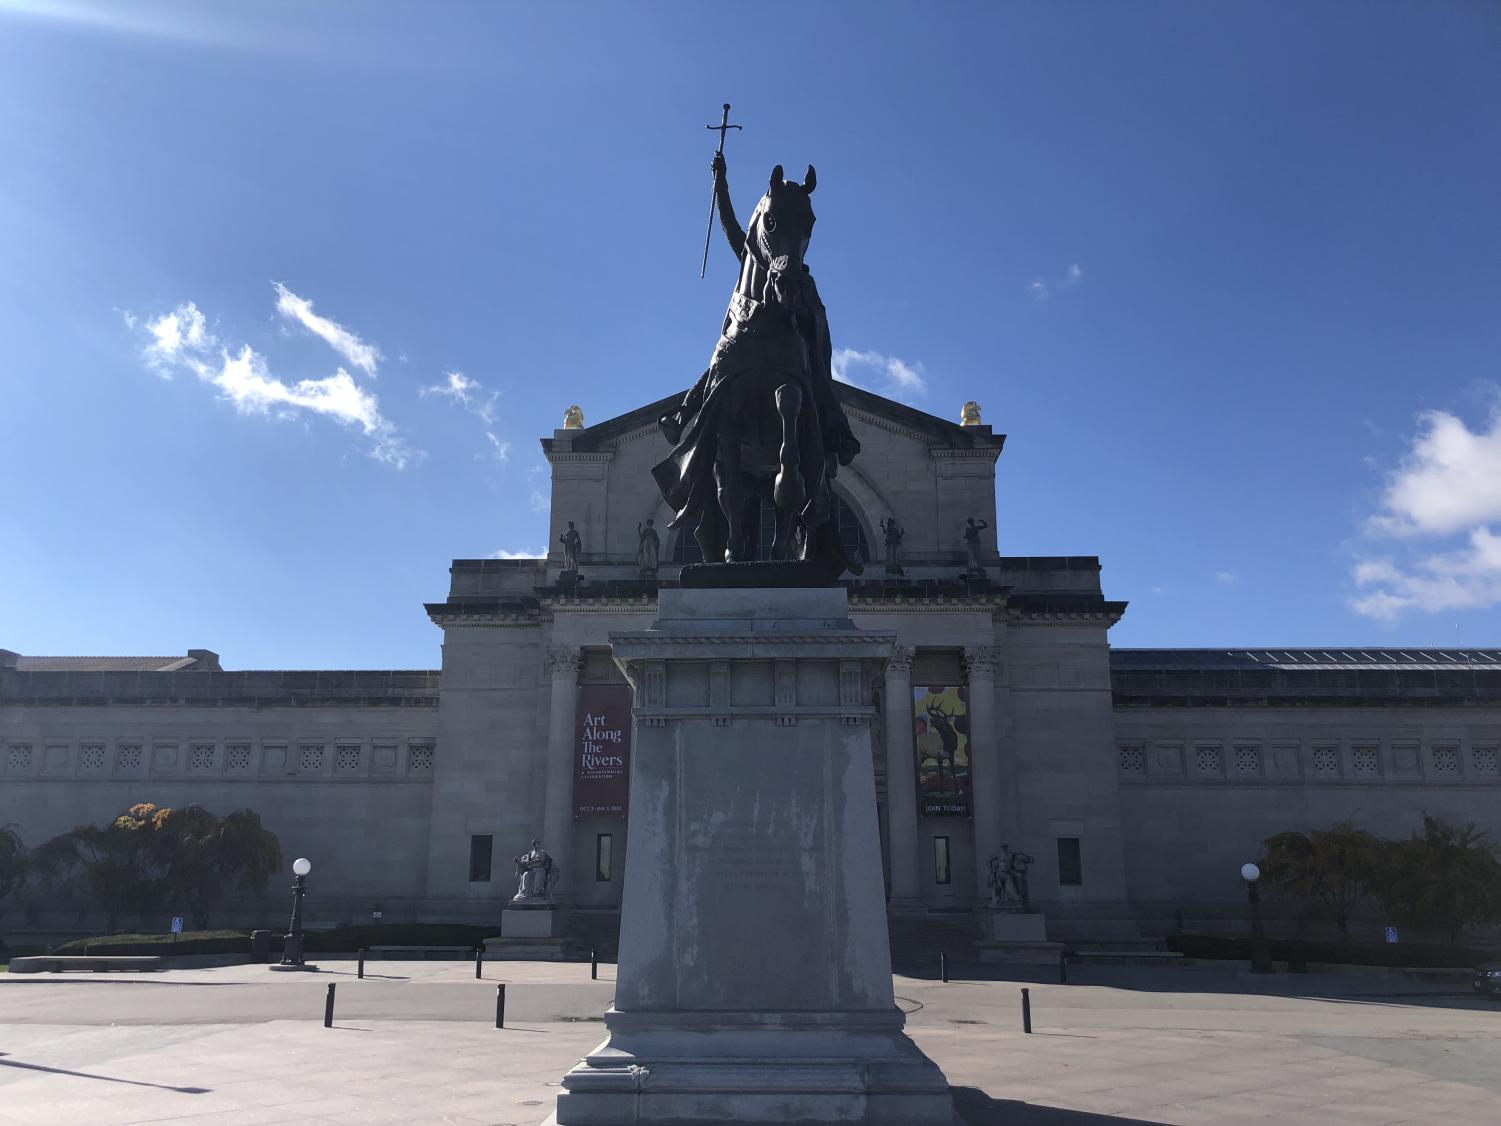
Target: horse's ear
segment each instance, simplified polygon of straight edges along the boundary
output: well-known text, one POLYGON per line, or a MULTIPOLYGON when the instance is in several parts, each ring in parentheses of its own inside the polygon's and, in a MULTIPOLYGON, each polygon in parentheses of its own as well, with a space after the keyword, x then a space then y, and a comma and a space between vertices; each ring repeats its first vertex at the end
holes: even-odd
POLYGON ((812 194, 816 187, 817 178, 815 168, 810 164, 808 167, 803 186, 806 194, 812 194))
POLYGON ((772 170, 769 180, 769 186, 772 188, 778 188, 784 185, 784 177, 783 168, 779 163, 772 170))

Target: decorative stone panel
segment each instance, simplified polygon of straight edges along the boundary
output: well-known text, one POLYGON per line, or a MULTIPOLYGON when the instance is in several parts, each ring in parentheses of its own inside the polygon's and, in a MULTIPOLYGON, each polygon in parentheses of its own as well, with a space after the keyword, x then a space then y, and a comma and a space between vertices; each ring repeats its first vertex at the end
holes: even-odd
POLYGON ((189 768, 191 772, 205 772, 213 770, 217 763, 216 746, 211 743, 194 743, 190 749, 189 768))
POLYGON ((1197 776, 1207 778, 1223 778, 1224 768, 1222 747, 1218 744, 1200 744, 1195 746, 1193 754, 1194 771, 1197 776))
POLYGON ((1294 743, 1274 745, 1272 756, 1272 764, 1278 775, 1296 775, 1299 770, 1299 745, 1294 743))
POLYGON ((1234 771, 1237 778, 1244 779, 1261 777, 1263 773, 1261 746, 1253 744, 1242 744, 1234 746, 1234 771))
POLYGON ((1417 743, 1399 743, 1392 746, 1392 765, 1394 773, 1398 775, 1415 776, 1420 773, 1420 750, 1417 743))
POLYGON ((179 749, 176 743, 160 743, 154 745, 152 755, 152 767, 153 771, 169 772, 177 769, 179 760, 179 749))
POLYGON ((1484 778, 1493 778, 1498 776, 1498 748, 1493 746, 1485 746, 1472 748, 1472 766, 1474 776, 1484 778))
POLYGON ((125 743, 117 746, 116 760, 117 768, 122 771, 137 771, 143 766, 143 747, 138 743, 125 743))
POLYGON ((287 749, 285 745, 277 744, 263 746, 263 768, 268 771, 284 771, 287 766, 287 749))
POLYGON ((1118 750, 1118 762, 1120 774, 1128 778, 1140 779, 1146 777, 1146 764, 1144 750, 1139 746, 1120 746, 1118 750))
POLYGON ((375 772, 382 773, 394 772, 397 761, 397 746, 376 744, 372 750, 372 768, 375 772))
POLYGON ((70 748, 66 745, 58 744, 45 746, 43 758, 43 770, 49 774, 58 774, 63 772, 68 768, 70 748))
POLYGON ((1460 778, 1459 749, 1455 746, 1439 746, 1432 748, 1432 774, 1435 779, 1456 781, 1460 778))
POLYGON ((320 744, 304 744, 300 746, 299 766, 302 773, 317 773, 322 771, 324 760, 324 746, 320 744))
POLYGON ((423 774, 431 774, 434 765, 435 749, 432 745, 414 745, 410 748, 409 757, 409 772, 423 774))
POLYGON ((226 770, 232 773, 248 773, 251 765, 251 749, 249 745, 243 744, 230 744, 226 751, 226 770))
POLYGON ((1379 754, 1377 747, 1355 747, 1351 753, 1352 774, 1358 778, 1380 778, 1379 754))
POLYGON ((350 773, 358 771, 361 761, 361 748, 357 745, 347 745, 337 747, 336 769, 341 773, 350 773))
POLYGON ((101 743, 85 743, 81 750, 79 769, 81 773, 90 774, 102 773, 105 765, 106 757, 105 745, 101 743))
POLYGON ((1341 773, 1339 758, 1339 749, 1335 746, 1326 745, 1313 747, 1311 759, 1312 774, 1316 777, 1339 777, 1341 773))
POLYGON ((1183 759, 1183 748, 1181 744, 1169 743, 1159 743, 1153 752, 1152 767, 1153 773, 1160 773, 1166 775, 1180 775, 1184 772, 1183 759))

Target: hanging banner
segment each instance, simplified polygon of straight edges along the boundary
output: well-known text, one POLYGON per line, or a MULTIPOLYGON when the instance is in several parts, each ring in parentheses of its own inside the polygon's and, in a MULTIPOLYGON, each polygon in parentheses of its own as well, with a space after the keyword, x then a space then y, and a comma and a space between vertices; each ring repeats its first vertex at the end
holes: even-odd
POLYGON ((969 728, 967 710, 967 688, 960 686, 913 687, 916 774, 919 816, 970 816, 972 812, 969 728))
POLYGON ((574 790, 574 817, 625 817, 628 802, 632 696, 630 685, 586 684, 579 687, 575 751, 574 790))

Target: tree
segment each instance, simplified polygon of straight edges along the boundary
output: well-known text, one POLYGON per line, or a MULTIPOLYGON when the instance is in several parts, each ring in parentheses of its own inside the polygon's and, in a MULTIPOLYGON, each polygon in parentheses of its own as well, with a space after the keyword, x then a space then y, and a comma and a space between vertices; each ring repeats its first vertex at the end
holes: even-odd
POLYGON ((164 825, 163 847, 167 850, 167 892, 187 907, 197 929, 207 929, 210 916, 228 889, 263 892, 271 876, 281 867, 281 852, 278 837, 264 828, 258 815, 247 808, 233 812, 220 819, 197 805, 169 812, 164 825))
POLYGON ((1405 840, 1383 842, 1376 878, 1377 893, 1393 922, 1423 930, 1441 930, 1455 943, 1466 926, 1483 926, 1501 921, 1501 863, 1486 833, 1471 823, 1460 828, 1424 813, 1422 831, 1405 840))
POLYGON ((1348 937, 1349 918, 1358 905, 1371 894, 1370 885, 1375 875, 1380 847, 1379 840, 1345 820, 1326 830, 1281 833, 1264 840, 1265 858, 1261 864, 1265 876, 1288 893, 1304 899, 1333 918, 1342 937, 1348 937))
MULTIPOLYGON (((12 825, 0 825, 0 904, 8 896, 20 888, 27 875, 27 853, 19 833, 12 825)), ((0 937, 0 948, 4 947, 3 937, 0 937)))
POLYGON ((121 913, 144 915, 157 905, 166 875, 161 835, 171 811, 148 803, 137 803, 104 826, 80 825, 42 844, 33 856, 35 870, 47 881, 62 884, 81 879, 106 913, 109 932, 116 933, 121 913))

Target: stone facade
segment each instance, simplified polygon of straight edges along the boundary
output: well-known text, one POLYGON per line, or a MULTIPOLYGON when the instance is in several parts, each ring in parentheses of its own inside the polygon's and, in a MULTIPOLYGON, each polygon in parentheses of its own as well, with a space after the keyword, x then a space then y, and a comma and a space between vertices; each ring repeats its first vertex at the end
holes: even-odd
MULTIPOLYGON (((1127 605, 1104 597, 1097 558, 999 555, 995 465, 1005 440, 985 425, 960 426, 842 384, 838 391, 864 452, 837 479, 842 537, 872 561, 844 583, 855 625, 894 638, 894 655, 870 687, 878 709, 872 732, 883 868, 895 912, 970 908, 988 899, 985 859, 1005 844, 1035 857, 1030 886, 1054 939, 1123 937, 1244 916, 1238 867, 1272 831, 1323 827, 1347 817, 1388 836, 1416 828, 1424 810, 1495 830, 1501 741, 1501 653, 1111 651, 1107 634, 1127 605), (920 816, 913 687, 960 686, 966 690, 973 816, 920 816), (904 529, 900 576, 885 573, 881 521, 894 516, 904 529), (963 530, 969 516, 989 522, 980 540, 984 580, 968 575, 963 530)), ((609 651, 610 634, 645 629, 692 547, 673 531, 648 471, 666 449, 654 422, 676 396, 591 427, 560 429, 541 444, 552 467, 551 554, 544 560, 454 560, 447 596, 425 608, 442 635, 441 670, 404 672, 224 672, 207 649, 174 658, 33 658, 0 651, 0 823, 14 823, 32 845, 79 822, 100 821, 136 801, 256 809, 290 854, 314 859, 313 924, 408 919, 495 922, 514 888, 510 859, 539 835, 561 871, 557 894, 575 931, 608 926, 620 901, 626 825, 619 817, 575 816, 572 791, 577 710, 595 686, 624 684, 609 651), (637 528, 650 517, 663 538, 657 578, 640 577, 637 528), (571 519, 582 536, 579 581, 562 581, 561 535, 571 519)), ((6 931, 77 932, 91 921, 33 904, 25 919, 11 912, 6 931)), ((244 922, 279 921, 285 894, 275 885, 265 899, 231 905, 244 922)))

